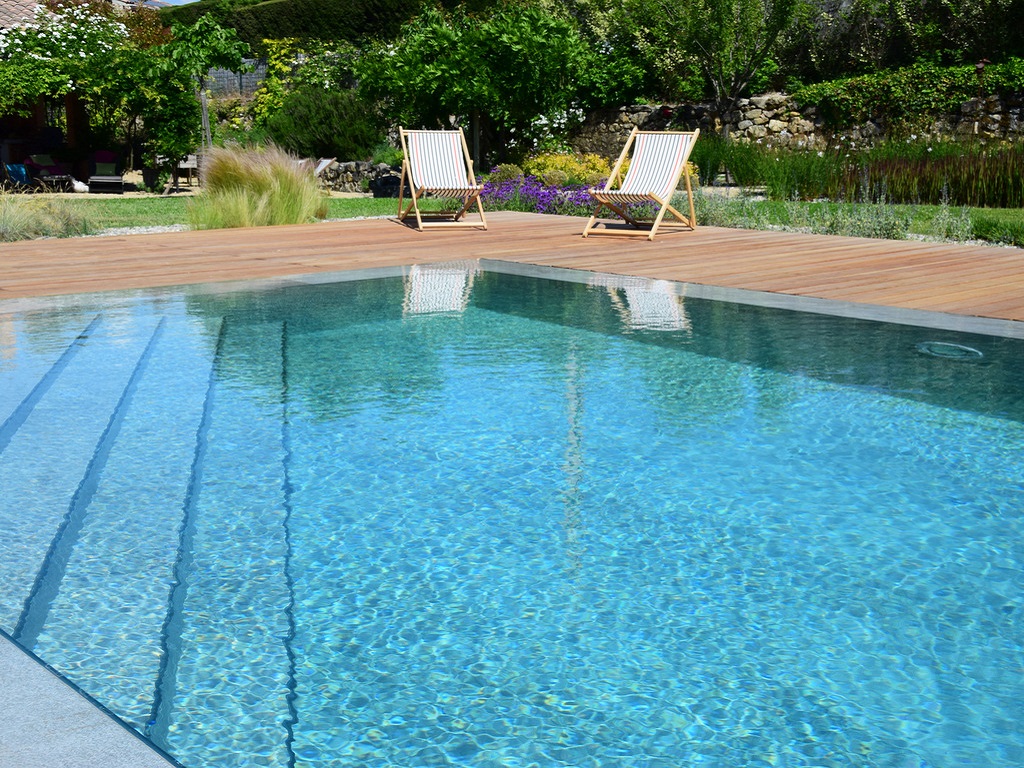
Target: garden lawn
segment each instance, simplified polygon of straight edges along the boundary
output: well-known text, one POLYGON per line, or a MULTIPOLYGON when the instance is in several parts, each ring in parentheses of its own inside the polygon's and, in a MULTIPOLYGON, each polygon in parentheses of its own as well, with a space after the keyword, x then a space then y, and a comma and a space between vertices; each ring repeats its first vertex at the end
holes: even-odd
MULTIPOLYGON (((185 206, 191 198, 183 196, 153 197, 108 197, 90 196, 79 198, 71 198, 70 202, 88 222, 92 231, 116 228, 185 225, 189 222, 185 206)), ((394 216, 397 211, 397 200, 382 198, 332 198, 327 199, 328 209, 326 218, 331 219, 388 216, 394 216)), ((431 210, 433 201, 428 200, 421 206, 431 210)))
MULTIPOLYGON (((914 236, 955 240, 983 239, 995 243, 1024 247, 1024 209, 957 208, 950 206, 920 205, 890 205, 786 202, 759 200, 748 198, 729 199, 697 193, 698 222, 704 225, 757 229, 794 229, 832 234, 902 238, 914 236)), ((187 225, 187 197, 83 197, 64 198, 68 204, 84 221, 89 232, 118 228, 187 225)), ((327 198, 327 219, 395 216, 398 200, 382 198, 327 198)), ((485 203, 486 210, 528 210, 520 196, 504 204, 496 199, 485 203)), ((589 213, 589 206, 565 206, 574 208, 573 213, 589 213)), ((438 207, 438 201, 425 200, 423 208, 438 207)))

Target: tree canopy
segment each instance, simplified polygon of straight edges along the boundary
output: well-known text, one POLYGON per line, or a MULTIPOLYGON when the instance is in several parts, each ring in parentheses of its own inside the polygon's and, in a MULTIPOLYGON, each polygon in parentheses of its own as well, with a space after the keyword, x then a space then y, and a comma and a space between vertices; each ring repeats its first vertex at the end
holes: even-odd
POLYGON ((55 0, 46 8, 39 8, 33 20, 25 25, 0 31, 0 114, 27 114, 37 100, 75 94, 89 109, 92 144, 109 146, 116 141, 137 146, 153 159, 157 154, 172 160, 193 150, 198 142, 199 122, 194 77, 205 73, 210 66, 239 67, 245 49, 230 30, 224 30, 210 18, 192 27, 167 30, 159 23, 155 12, 144 8, 121 14, 105 3, 55 0))

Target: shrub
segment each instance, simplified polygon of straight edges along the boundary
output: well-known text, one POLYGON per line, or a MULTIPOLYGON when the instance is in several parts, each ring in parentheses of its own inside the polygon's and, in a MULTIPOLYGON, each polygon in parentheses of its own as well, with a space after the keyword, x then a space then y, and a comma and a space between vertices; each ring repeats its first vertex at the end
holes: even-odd
MULTIPOLYGON (((961 104, 977 95, 978 82, 974 65, 943 67, 928 63, 919 63, 910 67, 815 84, 796 91, 792 96, 799 105, 816 105, 827 124, 836 130, 872 119, 882 120, 891 128, 913 128, 916 122, 923 121, 938 113, 958 111, 961 104)), ((1020 90, 1024 85, 1024 60, 1010 59, 1007 63, 991 65, 985 69, 985 93, 996 93, 1020 90)))
POLYGON ((69 201, 58 198, 30 197, 0 193, 0 242, 7 242, 44 237, 70 237, 86 234, 91 230, 88 222, 78 209, 69 201))
POLYGON ((303 86, 285 96, 282 108, 267 120, 267 131, 271 139, 284 149, 306 157, 337 157, 343 160, 361 160, 369 158, 384 139, 384 134, 377 121, 371 108, 351 90, 326 91, 314 86, 303 86))
POLYGON ((372 155, 372 161, 376 164, 386 164, 392 167, 400 167, 404 159, 404 154, 401 149, 393 146, 386 141, 381 141, 374 149, 372 155))
POLYGON ((544 153, 526 159, 523 163, 523 171, 527 174, 545 178, 554 172, 564 173, 565 179, 560 184, 593 185, 607 178, 611 169, 607 160, 596 154, 544 153))
POLYGON ((409 13, 403 0, 273 0, 235 9, 228 21, 238 32, 239 37, 255 47, 266 38, 287 37, 356 41, 373 38, 389 38, 395 35, 401 22, 409 13))
POLYGON ((766 160, 764 151, 760 146, 727 140, 711 131, 702 134, 694 145, 689 163, 691 176, 696 172, 698 184, 711 185, 719 174, 728 171, 734 181, 742 186, 752 186, 764 184, 763 173, 766 160))
POLYGON ((546 185, 551 186, 566 186, 569 182, 569 177, 567 173, 561 170, 552 170, 543 174, 541 178, 546 185))
POLYGON ((318 185, 308 168, 298 162, 297 158, 276 147, 254 150, 232 147, 211 149, 204 162, 203 191, 188 204, 188 217, 194 229, 209 229, 303 223, 326 215, 326 204, 318 185))
POLYGON ((500 164, 494 168, 488 178, 491 183, 495 185, 514 180, 521 180, 525 175, 523 169, 514 164, 507 163, 505 164, 500 164))

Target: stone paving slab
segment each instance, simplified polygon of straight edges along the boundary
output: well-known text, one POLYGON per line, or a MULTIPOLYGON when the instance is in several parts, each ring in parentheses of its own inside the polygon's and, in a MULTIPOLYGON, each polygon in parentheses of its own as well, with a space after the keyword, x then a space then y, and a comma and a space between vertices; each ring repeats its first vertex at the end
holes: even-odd
POLYGON ((177 768, 178 764, 163 756, 5 636, 0 634, 0 768, 177 768))

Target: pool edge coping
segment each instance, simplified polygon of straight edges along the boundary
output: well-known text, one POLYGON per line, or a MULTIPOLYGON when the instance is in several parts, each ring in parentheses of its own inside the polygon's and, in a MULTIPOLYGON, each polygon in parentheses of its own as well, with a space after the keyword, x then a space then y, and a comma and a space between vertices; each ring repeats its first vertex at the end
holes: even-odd
POLYGON ((182 764, 147 740, 116 715, 37 656, 16 643, 7 632, 0 629, 0 668, 5 671, 6 694, 0 701, 0 716, 4 723, 6 754, 17 761, 20 768, 48 768, 59 765, 102 765, 106 768, 183 768, 182 764))

